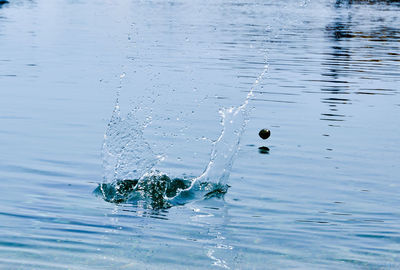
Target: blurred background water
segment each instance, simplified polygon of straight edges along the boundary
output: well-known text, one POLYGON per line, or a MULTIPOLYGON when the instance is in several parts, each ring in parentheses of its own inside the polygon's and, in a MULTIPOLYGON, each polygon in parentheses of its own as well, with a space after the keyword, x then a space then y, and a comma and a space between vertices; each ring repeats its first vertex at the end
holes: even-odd
POLYGON ((297 1, 234 1, 226 0, 208 1, 10 0, 0 4, 0 233, 0 269, 365 269, 398 269, 400 265, 400 169, 399 126, 400 106, 399 90, 400 74, 400 5, 398 1, 297 1), (209 162, 212 144, 221 132, 219 110, 242 104, 253 84, 267 66, 267 71, 250 101, 251 111, 228 182, 230 187, 224 198, 195 201, 182 206, 161 210, 153 210, 130 204, 111 204, 93 195, 93 191, 105 178, 101 149, 118 93, 122 114, 134 110, 144 136, 156 154, 164 157, 156 168, 172 177, 199 176, 209 162), (272 136, 264 142, 257 136, 260 128, 270 128, 272 136), (269 147, 269 154, 259 152, 261 146, 269 147))

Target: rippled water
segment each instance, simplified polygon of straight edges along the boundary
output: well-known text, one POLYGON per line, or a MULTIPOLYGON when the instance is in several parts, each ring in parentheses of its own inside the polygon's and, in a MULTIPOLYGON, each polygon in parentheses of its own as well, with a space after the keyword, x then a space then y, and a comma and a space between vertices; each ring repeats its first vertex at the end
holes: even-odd
POLYGON ((153 1, 48 1, 10 0, 0 6, 0 187, 3 192, 0 201, 0 269, 363 269, 398 269, 400 265, 400 169, 399 126, 400 108, 399 88, 400 74, 400 6, 398 1, 153 1), (228 185, 213 187, 166 207, 152 204, 159 193, 143 193, 143 190, 161 190, 171 197, 199 177, 208 183, 228 185), (101 185, 116 188, 119 180, 138 180, 150 170, 156 170, 164 181, 145 181, 138 187, 143 197, 135 197, 129 190, 136 185, 124 185, 129 196, 113 200, 95 192, 101 185), (261 128, 271 129, 271 137, 264 141, 257 136, 261 128), (117 100, 121 120, 112 125, 117 100), (232 115, 247 100, 246 109, 232 115), (116 160, 104 153, 116 154, 116 160))

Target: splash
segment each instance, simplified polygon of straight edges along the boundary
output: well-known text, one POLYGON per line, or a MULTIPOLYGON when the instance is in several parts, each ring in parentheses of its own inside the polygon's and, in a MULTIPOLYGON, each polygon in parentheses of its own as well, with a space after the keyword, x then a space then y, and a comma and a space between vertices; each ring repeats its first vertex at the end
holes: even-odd
POLYGON ((121 179, 127 179, 140 178, 152 169, 162 158, 162 157, 155 154, 143 136, 143 128, 135 117, 135 111, 130 112, 124 119, 121 115, 118 98, 117 98, 113 113, 104 136, 104 141, 102 150, 103 168, 104 172, 103 179, 106 182, 115 181, 121 179))
POLYGON ((210 160, 204 172, 194 180, 199 182, 210 181, 222 184, 226 184, 236 156, 239 148, 241 137, 244 132, 249 119, 250 109, 248 105, 251 99, 254 95, 254 91, 264 77, 268 70, 268 65, 265 65, 263 70, 255 81, 247 95, 242 105, 238 106, 238 107, 224 108, 220 110, 222 130, 220 136, 212 144, 212 148, 210 160))
POLYGON ((95 194, 102 197, 105 201, 113 203, 130 203, 140 205, 146 208, 159 209, 163 209, 178 205, 182 205, 189 201, 202 198, 207 199, 215 197, 220 198, 227 192, 228 186, 219 184, 203 182, 199 183, 192 187, 192 180, 188 179, 175 178, 171 179, 167 175, 157 172, 152 172, 139 179, 128 180, 130 179, 120 180, 110 183, 101 183, 94 191, 95 194))
POLYGON ((223 196, 229 188, 228 179, 240 144, 240 140, 249 120, 250 109, 248 105, 254 94, 255 89, 268 71, 267 64, 250 89, 243 103, 237 107, 224 108, 220 110, 222 130, 218 138, 212 142, 210 159, 202 174, 192 179, 172 178, 156 170, 156 165, 163 159, 162 155, 157 155, 146 140, 143 133, 146 124, 140 124, 136 117, 135 109, 122 118, 119 106, 118 98, 104 137, 102 156, 103 156, 104 182, 98 186, 94 192, 108 202, 117 203, 140 203, 144 206, 156 209, 167 208, 176 205, 182 205, 189 201, 223 196))

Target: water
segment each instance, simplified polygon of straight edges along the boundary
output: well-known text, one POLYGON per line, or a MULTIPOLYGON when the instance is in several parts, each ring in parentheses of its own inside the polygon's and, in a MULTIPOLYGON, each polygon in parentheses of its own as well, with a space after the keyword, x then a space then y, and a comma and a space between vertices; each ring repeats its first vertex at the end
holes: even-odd
MULTIPOLYGON (((240 141, 249 119, 249 111, 248 104, 254 95, 254 91, 267 72, 267 64, 262 71, 249 91, 242 105, 237 107, 225 108, 220 110, 222 130, 218 138, 210 144, 212 149, 209 162, 201 175, 189 179, 171 178, 155 169, 158 163, 165 160, 166 152, 156 155, 144 136, 144 130, 152 124, 152 117, 147 116, 143 123, 138 120, 136 115, 140 115, 142 109, 142 102, 138 103, 136 107, 124 117, 121 114, 118 98, 110 121, 105 132, 102 153, 104 176, 104 183, 99 184, 94 193, 109 202, 118 203, 135 203, 147 202, 143 206, 155 209, 169 208, 175 205, 182 205, 189 200, 198 199, 208 199, 212 197, 220 197, 225 194, 229 186, 227 183, 233 163, 239 148, 240 141)), ((152 108, 145 113, 150 116, 152 108)), ((119 77, 124 79, 125 73, 119 77)), ((268 147, 259 147, 263 149, 268 147)))
POLYGON ((399 83, 400 39, 399 4, 395 1, 189 1, 18 1, 0 5, 0 187, 2 191, 0 213, 0 269, 342 269, 398 269, 400 264, 399 163, 399 83), (162 197, 141 193, 139 197, 129 191, 116 202, 92 193, 101 185, 116 187, 118 180, 145 179, 141 191, 161 190, 162 197), (159 205, 153 203, 173 197, 194 182, 211 184, 205 190, 194 189, 183 199, 159 205), (270 128, 272 136, 264 142, 257 136, 261 128, 270 128), (269 151, 259 151, 261 146, 268 147, 269 151))

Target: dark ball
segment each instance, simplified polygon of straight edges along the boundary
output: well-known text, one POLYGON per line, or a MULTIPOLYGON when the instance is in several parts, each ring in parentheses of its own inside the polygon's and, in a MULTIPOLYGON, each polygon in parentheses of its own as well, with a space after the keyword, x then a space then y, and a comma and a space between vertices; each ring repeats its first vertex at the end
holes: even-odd
POLYGON ((270 130, 266 129, 261 129, 263 130, 260 130, 259 135, 263 140, 264 138, 264 140, 269 138, 271 134, 270 130))

